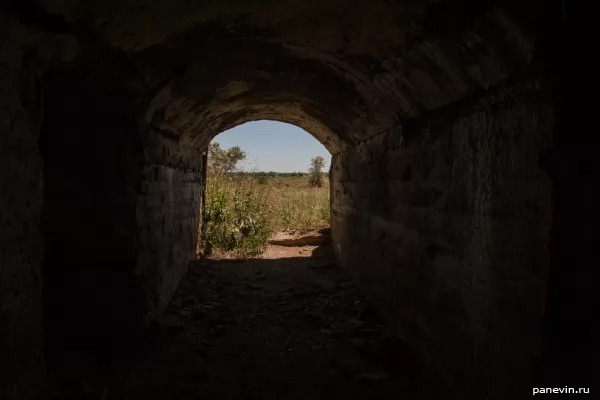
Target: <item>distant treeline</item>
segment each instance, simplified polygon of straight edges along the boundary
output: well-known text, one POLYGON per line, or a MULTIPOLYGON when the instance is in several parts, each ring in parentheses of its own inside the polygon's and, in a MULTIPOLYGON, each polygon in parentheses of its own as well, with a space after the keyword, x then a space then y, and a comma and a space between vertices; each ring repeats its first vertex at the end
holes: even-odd
MULTIPOLYGON (((302 172, 276 172, 272 171, 268 172, 250 172, 242 171, 244 172, 238 171, 240 172, 233 172, 234 175, 252 176, 259 177, 267 177, 271 178, 280 177, 303 177, 308 175, 308 173, 302 172)), ((326 176, 329 174, 325 173, 323 174, 326 176)))

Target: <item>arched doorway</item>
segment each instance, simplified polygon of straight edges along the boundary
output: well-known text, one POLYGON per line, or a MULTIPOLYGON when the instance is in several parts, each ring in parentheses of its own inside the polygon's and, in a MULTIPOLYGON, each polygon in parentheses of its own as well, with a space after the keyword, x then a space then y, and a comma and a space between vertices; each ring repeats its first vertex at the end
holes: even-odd
POLYGON ((330 227, 330 201, 329 178, 324 166, 330 167, 331 156, 325 148, 307 132, 295 126, 273 121, 258 121, 240 125, 215 137, 209 146, 208 163, 209 174, 205 180, 205 200, 202 216, 199 252, 206 256, 213 251, 237 251, 240 256, 257 256, 263 252, 273 235, 296 235, 308 237, 310 233, 330 227))

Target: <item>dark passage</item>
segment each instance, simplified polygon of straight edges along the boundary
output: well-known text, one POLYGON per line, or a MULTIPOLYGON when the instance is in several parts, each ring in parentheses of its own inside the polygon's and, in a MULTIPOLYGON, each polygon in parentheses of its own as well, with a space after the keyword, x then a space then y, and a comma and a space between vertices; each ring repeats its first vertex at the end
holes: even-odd
POLYGON ((361 292, 337 264, 330 247, 273 247, 267 251, 267 259, 247 260, 205 260, 194 263, 181 283, 168 310, 154 326, 154 341, 143 356, 117 361, 112 368, 63 370, 62 375, 52 372, 50 399, 295 399, 344 398, 356 399, 425 398, 439 398, 440 387, 431 383, 410 357, 400 339, 383 325, 361 292))
POLYGON ((573 2, 537 0, 389 0, 300 2, 295 0, 172 1, 7 0, 0 3, 0 398, 10 400, 69 399, 361 398, 454 399, 499 400, 529 398, 534 387, 593 387, 598 333, 594 272, 597 196, 592 139, 596 104, 589 101, 590 47, 578 50, 595 25, 579 23, 573 2), (201 159, 213 137, 242 123, 264 119, 292 123, 313 135, 332 155, 330 175, 331 254, 258 261, 196 261, 206 170, 201 159))

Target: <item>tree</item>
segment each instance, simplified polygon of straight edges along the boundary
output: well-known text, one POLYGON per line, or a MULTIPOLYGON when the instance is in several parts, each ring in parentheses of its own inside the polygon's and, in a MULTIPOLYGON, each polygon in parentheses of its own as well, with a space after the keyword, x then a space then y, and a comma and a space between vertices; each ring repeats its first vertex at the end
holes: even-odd
POLYGON ((209 144, 208 153, 208 166, 209 170, 219 173, 228 173, 234 171, 238 163, 246 158, 246 153, 237 146, 232 147, 226 150, 221 148, 219 142, 214 142, 209 144))
POLYGON ((325 166, 325 162, 324 158, 320 156, 315 156, 317 157, 312 158, 310 163, 308 179, 309 181, 309 186, 314 187, 323 187, 323 175, 322 170, 325 166))

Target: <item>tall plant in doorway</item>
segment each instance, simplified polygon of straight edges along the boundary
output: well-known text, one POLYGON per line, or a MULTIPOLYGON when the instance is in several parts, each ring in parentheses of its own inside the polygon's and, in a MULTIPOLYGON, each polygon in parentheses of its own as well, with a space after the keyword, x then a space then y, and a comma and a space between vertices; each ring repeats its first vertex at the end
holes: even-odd
POLYGON ((238 163, 244 160, 246 155, 238 146, 226 150, 219 147, 218 143, 214 143, 209 147, 207 180, 206 189, 206 203, 204 217, 204 230, 202 240, 203 249, 206 255, 210 254, 214 249, 224 251, 234 251, 243 257, 257 256, 263 252, 270 234, 268 220, 268 208, 266 198, 266 187, 258 185, 252 176, 232 173, 237 170, 238 163))

